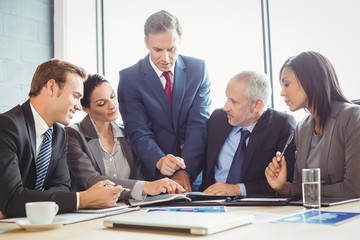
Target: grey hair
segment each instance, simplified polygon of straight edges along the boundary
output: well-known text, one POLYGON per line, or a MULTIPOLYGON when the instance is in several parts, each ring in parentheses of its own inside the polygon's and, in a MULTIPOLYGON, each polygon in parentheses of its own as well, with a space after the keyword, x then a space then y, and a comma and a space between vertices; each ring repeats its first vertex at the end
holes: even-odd
POLYGON ((262 100, 264 104, 263 110, 266 110, 268 106, 270 99, 271 93, 271 89, 270 85, 269 80, 265 74, 259 72, 251 71, 242 71, 233 77, 232 80, 237 80, 244 81, 247 85, 246 89, 245 94, 247 97, 249 104, 254 103, 258 100, 262 100))
POLYGON ((180 39, 182 35, 182 28, 177 17, 164 10, 161 10, 149 16, 145 23, 144 28, 144 33, 146 37, 151 33, 155 33, 166 32, 174 30, 176 30, 179 37, 180 39))

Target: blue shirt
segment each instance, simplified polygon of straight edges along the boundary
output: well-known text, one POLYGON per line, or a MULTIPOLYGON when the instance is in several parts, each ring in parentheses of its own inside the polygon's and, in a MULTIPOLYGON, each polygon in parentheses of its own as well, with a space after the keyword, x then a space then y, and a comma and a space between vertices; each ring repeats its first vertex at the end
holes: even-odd
MULTIPOLYGON (((235 126, 231 131, 228 136, 223 145, 219 153, 215 167, 215 181, 218 182, 223 182, 225 183, 228 176, 229 171, 237 148, 240 141, 241 136, 241 132, 239 130, 243 128, 242 126, 235 126)), ((246 189, 244 184, 239 182, 240 192, 242 196, 246 196, 246 189)), ((256 124, 257 123, 255 123, 246 128, 251 134, 256 124)), ((246 140, 246 144, 248 144, 249 138, 246 140)))

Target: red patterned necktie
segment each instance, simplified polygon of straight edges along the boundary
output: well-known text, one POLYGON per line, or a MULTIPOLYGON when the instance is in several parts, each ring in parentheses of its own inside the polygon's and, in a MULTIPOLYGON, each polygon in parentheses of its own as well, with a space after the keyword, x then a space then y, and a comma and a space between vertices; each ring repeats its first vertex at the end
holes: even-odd
POLYGON ((171 80, 171 72, 169 71, 165 72, 163 72, 163 76, 164 76, 166 80, 165 91, 166 94, 169 102, 171 106, 172 100, 172 96, 173 84, 171 80))

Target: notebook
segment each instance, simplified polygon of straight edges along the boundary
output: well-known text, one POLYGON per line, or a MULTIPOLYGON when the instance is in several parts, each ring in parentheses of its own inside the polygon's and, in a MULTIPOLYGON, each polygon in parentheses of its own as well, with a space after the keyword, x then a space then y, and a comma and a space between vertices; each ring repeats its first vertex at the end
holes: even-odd
POLYGON ((254 216, 250 214, 228 213, 197 213, 162 211, 154 211, 136 215, 126 215, 104 220, 104 226, 111 228, 121 228, 144 229, 180 232, 201 235, 208 235, 248 224, 254 222, 254 216))
POLYGON ((129 208, 129 205, 127 205, 124 203, 116 203, 116 206, 107 208, 97 209, 80 209, 73 211, 76 213, 94 213, 103 214, 111 212, 122 212, 121 210, 127 209, 125 211, 129 208))

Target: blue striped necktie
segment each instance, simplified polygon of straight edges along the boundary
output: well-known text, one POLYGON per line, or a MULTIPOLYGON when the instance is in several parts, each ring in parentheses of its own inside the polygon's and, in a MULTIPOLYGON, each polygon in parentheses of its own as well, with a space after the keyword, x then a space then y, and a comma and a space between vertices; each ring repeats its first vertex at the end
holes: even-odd
POLYGON ((240 183, 241 179, 241 175, 243 162, 245 157, 246 147, 246 141, 249 136, 250 136, 250 132, 246 129, 243 128, 240 130, 241 134, 241 138, 233 159, 229 172, 226 182, 227 183, 231 184, 235 184, 240 183))
POLYGON ((43 185, 45 177, 47 172, 51 157, 52 147, 52 131, 53 130, 49 129, 44 133, 44 136, 38 156, 36 160, 36 165, 37 177, 35 186, 35 190, 40 191, 44 190, 43 189, 43 185))

